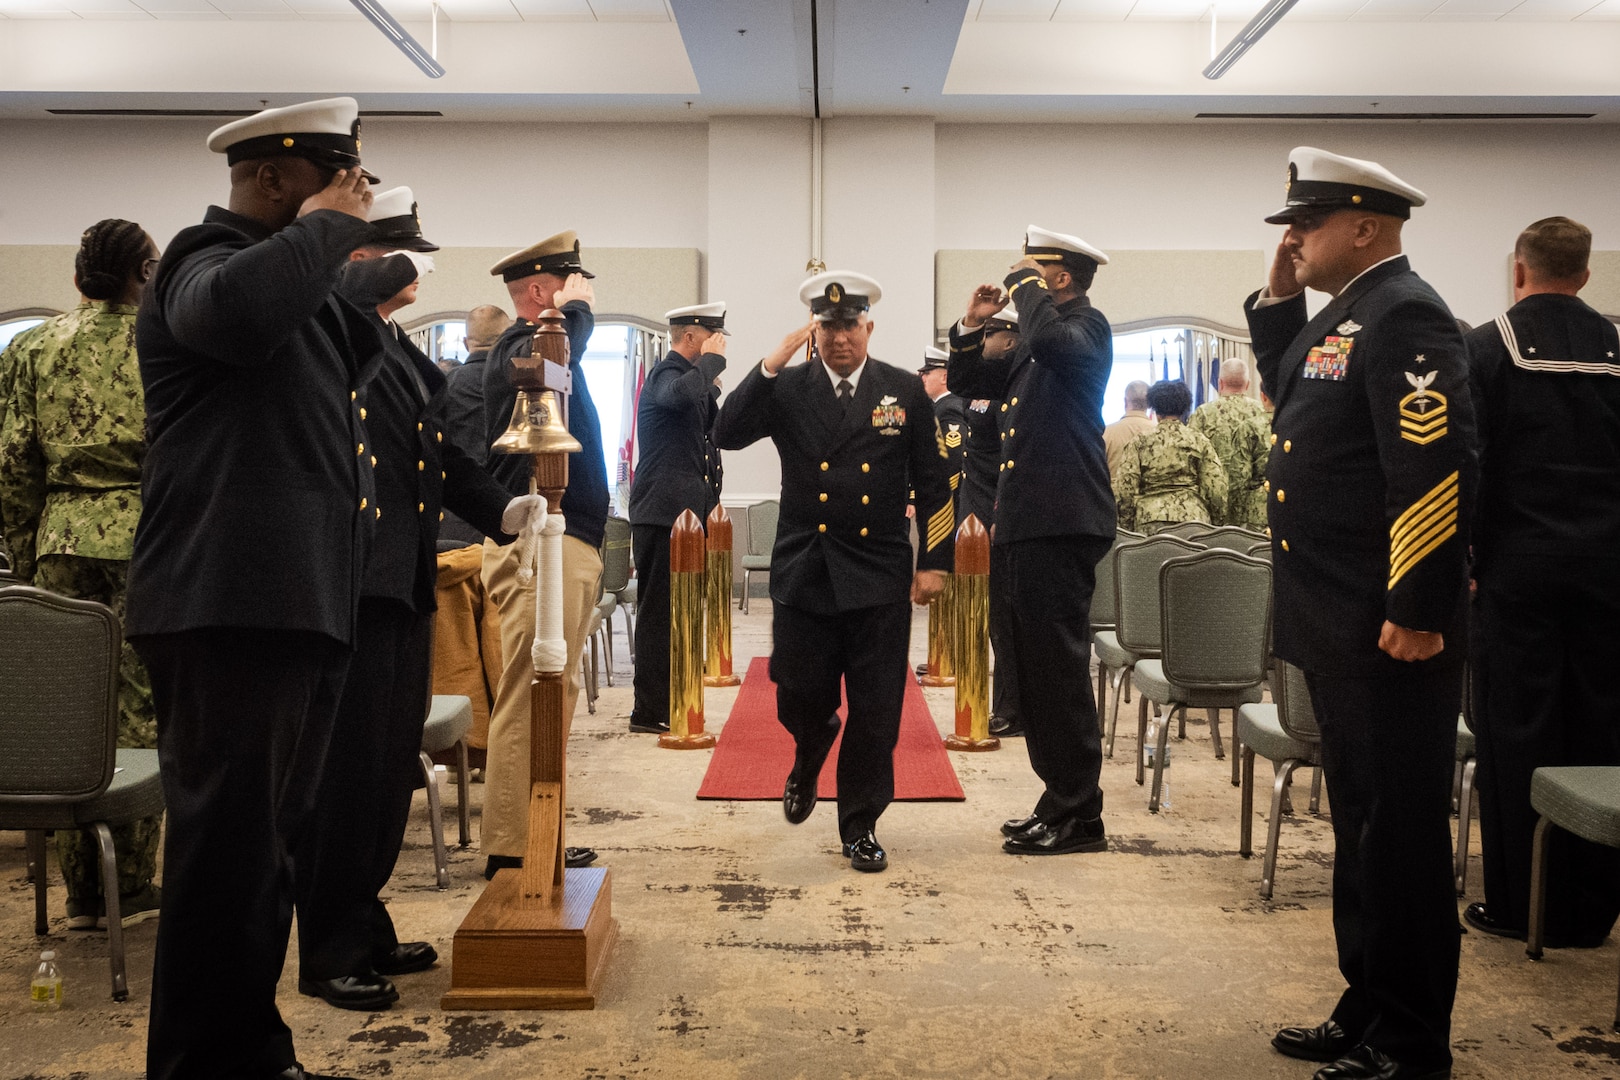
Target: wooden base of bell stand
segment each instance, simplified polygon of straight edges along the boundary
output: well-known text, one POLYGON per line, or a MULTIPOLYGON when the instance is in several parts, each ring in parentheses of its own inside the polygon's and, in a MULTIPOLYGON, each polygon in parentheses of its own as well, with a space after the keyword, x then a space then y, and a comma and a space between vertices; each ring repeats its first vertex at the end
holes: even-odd
POLYGON ((703 675, 703 684, 708 687, 725 687, 742 685, 742 678, 735 674, 727 674, 723 675, 703 675))
POLYGON ((604 868, 566 869, 561 904, 530 906, 523 902, 521 870, 500 870, 454 934, 451 989, 440 1000, 443 1010, 553 1010, 594 1008, 619 927, 612 915, 610 873, 604 868))
POLYGON ((933 688, 954 686, 956 682, 955 676, 941 676, 930 674, 925 674, 918 677, 919 684, 924 687, 933 688))
POLYGON ((658 742, 660 748, 679 750, 695 750, 712 748, 716 743, 716 737, 713 733, 705 732, 682 736, 671 732, 660 735, 658 742))
POLYGON ((999 750, 1001 745, 999 738, 992 736, 982 740, 974 739, 968 736, 961 736, 954 733, 944 737, 943 743, 947 749, 966 752, 983 752, 999 750))

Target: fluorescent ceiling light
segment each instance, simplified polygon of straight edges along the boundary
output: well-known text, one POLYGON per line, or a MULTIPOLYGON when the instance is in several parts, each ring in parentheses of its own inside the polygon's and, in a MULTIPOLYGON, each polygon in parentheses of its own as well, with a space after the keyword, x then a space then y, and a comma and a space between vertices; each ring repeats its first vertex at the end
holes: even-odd
MULTIPOLYGON (((1210 63, 1202 72, 1205 77, 1212 80, 1219 78, 1231 67, 1280 20, 1299 0, 1270 0, 1267 4, 1251 19, 1226 47, 1210 63)), ((352 0, 358 5, 364 0, 352 0)))
POLYGON ((445 74, 445 70, 427 50, 409 34, 377 0, 350 0, 353 6, 381 31, 420 69, 431 78, 439 78, 445 74))

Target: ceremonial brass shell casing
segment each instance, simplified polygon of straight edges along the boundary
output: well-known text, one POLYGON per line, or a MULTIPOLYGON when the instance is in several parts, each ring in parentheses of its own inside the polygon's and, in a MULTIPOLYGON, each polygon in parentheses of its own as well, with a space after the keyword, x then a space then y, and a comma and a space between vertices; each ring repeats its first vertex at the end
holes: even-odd
POLYGON ((990 696, 989 685, 989 535, 975 515, 969 515, 958 529, 956 541, 953 607, 953 640, 956 664, 954 733, 944 739, 946 748, 963 751, 989 751, 1000 749, 1000 740, 989 734, 990 696))
POLYGON ((929 603, 927 673, 919 678, 920 684, 927 687, 953 686, 956 682, 952 652, 955 575, 949 574, 942 592, 929 603))
POLYGON ((704 534, 697 515, 688 510, 683 512, 671 530, 670 557, 670 732, 659 737, 659 746, 668 749, 703 749, 715 745, 715 736, 704 731, 703 667, 704 637, 703 609, 705 568, 704 534))
POLYGON ((743 680, 733 672, 731 605, 733 575, 732 566, 732 522, 724 507, 717 504, 708 517, 707 559, 705 578, 705 624, 707 648, 703 680, 705 686, 738 686, 743 680))

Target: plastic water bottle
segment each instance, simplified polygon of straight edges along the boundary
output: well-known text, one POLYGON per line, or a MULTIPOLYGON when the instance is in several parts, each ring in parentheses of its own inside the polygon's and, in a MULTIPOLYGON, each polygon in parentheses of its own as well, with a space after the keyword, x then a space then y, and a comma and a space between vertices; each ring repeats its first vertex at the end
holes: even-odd
POLYGON ((53 1011, 60 1008, 63 1000, 63 980, 54 962, 56 954, 51 950, 46 950, 41 953, 40 962, 31 982, 31 1001, 35 1011, 53 1011))

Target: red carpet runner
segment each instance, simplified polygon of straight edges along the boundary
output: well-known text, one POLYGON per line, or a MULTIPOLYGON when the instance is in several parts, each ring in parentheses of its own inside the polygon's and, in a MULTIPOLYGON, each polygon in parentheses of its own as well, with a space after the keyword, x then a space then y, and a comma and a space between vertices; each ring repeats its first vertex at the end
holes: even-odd
MULTIPOLYGON (((760 656, 751 662, 746 678, 720 736, 697 799, 756 800, 779 800, 793 760, 794 742, 776 718, 775 684, 769 680, 768 659, 760 656)), ((896 801, 965 800, 964 793, 917 682, 908 675, 898 742, 894 752, 895 796, 896 801)), ((841 745, 841 733, 819 777, 818 798, 836 799, 836 764, 841 745)))

